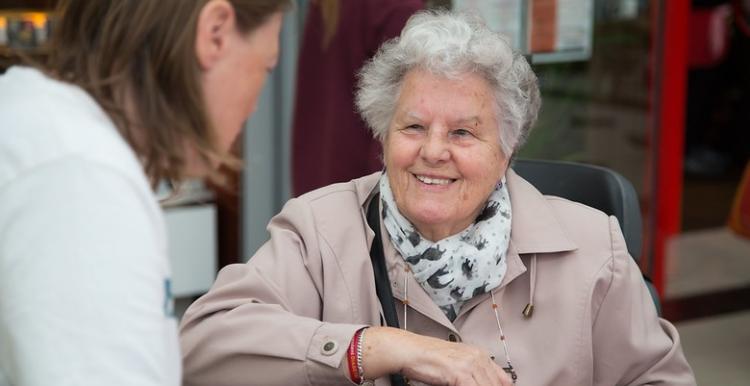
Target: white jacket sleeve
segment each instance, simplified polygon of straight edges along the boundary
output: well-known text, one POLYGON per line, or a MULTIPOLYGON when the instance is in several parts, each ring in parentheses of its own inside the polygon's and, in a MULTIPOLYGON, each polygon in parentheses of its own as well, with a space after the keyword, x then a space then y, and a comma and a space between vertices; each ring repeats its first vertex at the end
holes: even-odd
POLYGON ((16 386, 83 385, 180 385, 180 367, 175 318, 171 314, 171 299, 169 293, 169 270, 162 217, 151 196, 123 174, 106 166, 72 157, 40 165, 0 188, 0 385, 6 382, 16 386))

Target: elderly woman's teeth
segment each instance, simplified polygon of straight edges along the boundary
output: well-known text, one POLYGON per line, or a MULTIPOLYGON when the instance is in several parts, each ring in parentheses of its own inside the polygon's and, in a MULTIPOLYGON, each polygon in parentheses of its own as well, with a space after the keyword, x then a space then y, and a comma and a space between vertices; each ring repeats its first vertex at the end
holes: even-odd
POLYGON ((426 184, 435 185, 445 185, 450 183, 452 181, 449 179, 445 179, 433 178, 422 176, 417 175, 416 178, 422 182, 426 184))

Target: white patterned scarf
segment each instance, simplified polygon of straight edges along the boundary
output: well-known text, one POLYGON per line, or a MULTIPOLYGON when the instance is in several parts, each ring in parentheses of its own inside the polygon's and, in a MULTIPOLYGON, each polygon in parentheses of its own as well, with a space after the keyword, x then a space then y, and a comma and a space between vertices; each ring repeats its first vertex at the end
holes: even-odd
POLYGON ((511 228, 511 208, 508 191, 503 178, 490 195, 484 208, 471 225, 459 233, 435 242, 425 239, 399 211, 394 200, 386 172, 380 177, 380 192, 383 221, 393 245, 409 265, 416 280, 452 322, 455 319, 462 304, 473 297, 490 291, 500 285, 507 269, 506 258, 511 228))

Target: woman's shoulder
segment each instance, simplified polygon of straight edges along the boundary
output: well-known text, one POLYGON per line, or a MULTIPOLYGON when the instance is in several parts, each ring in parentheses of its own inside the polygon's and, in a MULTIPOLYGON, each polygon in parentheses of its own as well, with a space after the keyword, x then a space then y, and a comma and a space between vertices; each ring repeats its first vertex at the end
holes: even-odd
POLYGON ((576 244, 578 253, 588 259, 599 259, 603 262, 613 256, 613 248, 616 246, 613 239, 620 231, 616 219, 597 209, 578 202, 555 196, 544 196, 547 202, 564 233, 576 244))
POLYGON ((561 197, 548 195, 544 197, 555 217, 566 231, 573 234, 582 233, 586 235, 599 236, 605 236, 609 234, 610 230, 610 216, 598 209, 584 204, 561 197), (580 229, 583 232, 575 232, 580 229))
POLYGON ((629 264, 629 256, 616 219, 599 210, 580 203, 556 196, 544 196, 547 208, 562 233, 575 246, 569 250, 538 254, 540 270, 553 272, 557 284, 554 291, 559 291, 558 296, 563 297, 565 293, 575 300, 582 294, 587 293, 598 301, 609 286, 615 271, 629 264))
POLYGON ((606 293, 617 271, 628 270, 634 268, 634 261, 628 252, 626 244, 616 218, 596 209, 580 203, 563 198, 552 196, 544 196, 564 233, 577 246, 574 250, 566 252, 557 259, 550 259, 551 266, 557 274, 558 279, 564 281, 566 286, 586 291, 592 291, 593 296, 600 301, 602 294, 606 293))
POLYGON ((8 182, 18 176, 33 172, 41 166, 57 163, 63 160, 76 159, 83 163, 105 167, 122 174, 146 188, 149 188, 138 159, 98 104, 84 91, 78 87, 52 79, 39 70, 25 67, 13 67, 0 78, 0 115, 4 120, 3 131, 4 135, 0 136, 0 164, 5 165, 0 170, 0 181, 8 182))
POLYGON ((381 173, 378 172, 345 182, 336 183, 319 188, 303 194, 296 198, 292 199, 287 203, 295 206, 302 205, 310 207, 313 211, 320 214, 331 213, 338 213, 349 210, 355 210, 362 207, 376 188, 381 173))
POLYGON ((14 119, 23 122, 53 122, 60 117, 69 119, 83 112, 88 113, 81 115, 90 116, 92 111, 104 114, 102 110, 90 95, 78 86, 52 78, 40 69, 23 66, 13 66, 0 77, 0 109, 5 119, 14 119))
MULTIPOLYGON (((372 234, 368 227, 364 214, 363 206, 367 198, 361 193, 376 186, 371 175, 360 179, 330 185, 307 193, 287 201, 280 213, 271 219, 268 228, 274 248, 289 249, 299 248, 308 269, 315 271, 326 267, 347 266, 351 264, 361 264, 363 258, 368 256, 369 244, 372 234)), ((270 259, 257 259, 257 255, 250 260, 257 264, 276 265, 278 260, 274 257, 270 259)))
POLYGON ((598 249, 606 252, 611 246, 610 229, 611 225, 609 216, 599 210, 565 198, 544 194, 538 190, 530 183, 519 176, 512 174, 507 181, 513 210, 513 241, 517 244, 522 246, 522 253, 533 253, 569 250, 576 251, 598 249))
POLYGON ((272 222, 281 220, 297 222, 297 227, 313 227, 319 230, 327 229, 331 232, 339 232, 353 225, 364 223, 364 206, 376 188, 380 173, 378 172, 346 182, 336 183, 311 191, 289 200, 281 211, 272 222))
POLYGON ((542 258, 550 253, 558 258, 543 260, 553 262, 556 270, 574 272, 573 276, 579 279, 586 277, 593 278, 602 274, 601 268, 610 265, 614 257, 621 254, 624 243, 620 243, 622 237, 616 219, 595 208, 557 196, 543 195, 536 190, 536 197, 528 197, 517 201, 518 205, 513 207, 514 225, 514 242, 518 240, 525 253, 536 253, 542 258))
POLYGON ((353 179, 349 181, 330 184, 300 195, 298 198, 312 202, 323 199, 331 195, 348 194, 355 194, 359 200, 364 202, 371 193, 376 187, 382 172, 379 171, 374 173, 353 179))

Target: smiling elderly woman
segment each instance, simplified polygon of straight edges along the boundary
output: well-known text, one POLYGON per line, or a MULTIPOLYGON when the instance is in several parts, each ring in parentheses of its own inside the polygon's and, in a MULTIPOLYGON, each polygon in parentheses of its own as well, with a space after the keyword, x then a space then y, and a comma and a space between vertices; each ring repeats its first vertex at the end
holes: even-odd
POLYGON ((189 308, 181 325, 186 384, 235 385, 350 385, 376 380, 377 385, 404 384, 457 385, 642 385, 649 384, 692 385, 696 382, 681 350, 677 333, 669 323, 659 319, 639 271, 628 253, 616 220, 592 208, 558 198, 544 196, 507 167, 534 122, 541 102, 535 76, 522 56, 513 53, 506 40, 470 17, 447 13, 421 13, 411 18, 400 37, 385 44, 362 71, 357 101, 361 114, 383 145, 385 171, 320 189, 290 201, 268 226, 271 238, 247 264, 225 267, 212 290, 189 308))

